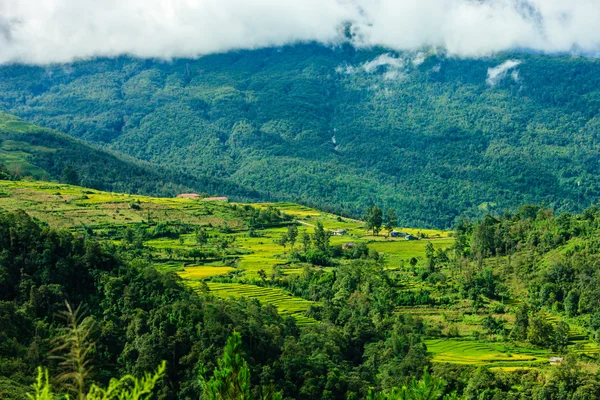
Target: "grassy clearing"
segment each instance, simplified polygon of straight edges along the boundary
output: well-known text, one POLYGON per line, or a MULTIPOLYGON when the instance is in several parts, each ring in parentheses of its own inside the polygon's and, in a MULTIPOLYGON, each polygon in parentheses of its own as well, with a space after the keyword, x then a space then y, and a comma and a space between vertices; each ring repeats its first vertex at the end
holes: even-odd
POLYGON ((1 199, 0 205, 3 209, 12 211, 23 208, 31 215, 56 227, 79 228, 83 226, 93 228, 112 227, 145 222, 164 222, 219 226, 226 225, 234 229, 242 228, 240 221, 234 218, 227 204, 192 201, 184 199, 162 198, 102 192, 81 187, 54 183, 30 181, 1 181, 0 189, 10 195, 1 199), (136 203, 137 208, 131 206, 136 203))
POLYGON ((431 242, 436 250, 437 248, 445 249, 451 247, 454 241, 452 238, 443 238, 445 239, 412 241, 400 240, 393 240, 379 241, 369 244, 369 247, 374 249, 381 253, 383 253, 387 256, 390 267, 398 267, 403 262, 408 262, 412 257, 416 258, 423 257, 425 253, 425 248, 427 244, 431 242))

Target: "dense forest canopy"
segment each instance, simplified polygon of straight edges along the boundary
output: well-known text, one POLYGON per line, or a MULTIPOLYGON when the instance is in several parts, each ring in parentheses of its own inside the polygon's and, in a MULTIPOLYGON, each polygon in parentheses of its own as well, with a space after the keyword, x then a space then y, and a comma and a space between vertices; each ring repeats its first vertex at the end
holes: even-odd
POLYGON ((450 227, 461 213, 480 215, 494 209, 515 208, 526 202, 542 202, 558 210, 574 210, 599 199, 597 130, 600 103, 598 61, 592 58, 514 53, 484 59, 457 59, 430 52, 395 54, 384 49, 360 50, 347 46, 332 48, 308 44, 260 50, 233 52, 194 59, 176 59, 168 62, 127 58, 103 59, 43 67, 10 65, 0 68, 0 108, 38 124, 189 175, 217 177, 274 196, 333 209, 358 216, 372 203, 395 209, 404 225, 450 227))

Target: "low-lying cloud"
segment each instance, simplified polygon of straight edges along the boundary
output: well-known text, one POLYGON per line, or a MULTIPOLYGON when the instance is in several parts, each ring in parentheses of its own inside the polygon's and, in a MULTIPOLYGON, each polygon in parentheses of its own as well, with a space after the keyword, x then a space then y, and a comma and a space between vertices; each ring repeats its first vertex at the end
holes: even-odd
POLYGON ((357 67, 351 66, 338 68, 338 72, 343 72, 350 75, 358 73, 364 73, 371 74, 379 72, 383 72, 383 78, 386 80, 395 80, 401 78, 406 70, 407 62, 404 58, 395 56, 389 53, 381 55, 370 61, 364 63, 357 67))
POLYGON ((372 60, 363 63, 358 66, 354 66, 338 67, 337 72, 345 73, 351 75, 359 73, 373 74, 381 72, 384 80, 398 80, 404 78, 409 71, 411 66, 416 68, 426 60, 426 54, 422 52, 418 52, 415 54, 405 54, 402 56, 397 56, 390 53, 381 54, 372 60))
POLYGON ((511 77, 514 81, 518 81, 519 77, 519 73, 515 68, 519 66, 521 62, 517 60, 508 60, 494 68, 489 68, 487 74, 487 84, 491 86, 496 86, 500 82, 506 78, 509 72, 511 72, 511 77))
POLYGON ((452 56, 477 57, 514 49, 525 49, 546 52, 600 53, 600 31, 596 28, 600 17, 600 1, 594 0, 244 0, 0 0, 0 63, 15 62, 42 64, 99 56, 129 55, 154 58, 192 57, 238 49, 251 49, 313 41, 334 46, 348 39, 347 32, 353 33, 351 40, 356 47, 380 46, 399 51, 413 51, 430 47, 441 49, 452 56))

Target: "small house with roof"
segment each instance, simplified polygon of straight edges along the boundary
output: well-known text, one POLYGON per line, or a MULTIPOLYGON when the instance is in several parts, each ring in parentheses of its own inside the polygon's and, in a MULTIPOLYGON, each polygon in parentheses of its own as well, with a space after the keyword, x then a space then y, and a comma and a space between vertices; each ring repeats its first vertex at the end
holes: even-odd
POLYGON ((400 238, 404 238, 409 234, 405 232, 396 231, 398 230, 394 230, 390 232, 390 236, 393 237, 400 238))
POLYGON ((560 357, 552 357, 548 359, 550 360, 549 361, 550 365, 561 365, 564 360, 564 358, 560 357))

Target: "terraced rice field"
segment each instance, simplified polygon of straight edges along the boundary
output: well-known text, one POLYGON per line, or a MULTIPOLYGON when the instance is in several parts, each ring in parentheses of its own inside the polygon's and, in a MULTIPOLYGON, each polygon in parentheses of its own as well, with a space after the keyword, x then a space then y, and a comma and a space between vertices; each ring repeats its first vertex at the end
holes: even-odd
POLYGON ((234 270, 234 268, 225 266, 194 266, 190 267, 186 267, 181 271, 177 273, 182 279, 189 280, 200 280, 211 277, 225 275, 230 272, 234 270))
MULTIPOLYGON (((569 339, 573 346, 571 346, 571 350, 575 353, 592 357, 598 357, 600 354, 600 347, 593 341, 588 338, 588 334, 584 328, 576 325, 570 324, 569 327, 569 339)), ((554 315, 544 312, 541 314, 543 314, 548 321, 555 325, 559 322, 560 318, 554 315)))
POLYGON ((425 341, 429 351, 434 355, 432 362, 456 364, 509 368, 542 366, 548 363, 548 359, 551 355, 549 352, 540 350, 519 349, 519 352, 510 352, 513 350, 498 344, 487 342, 469 341, 437 339, 425 341))
POLYGON ((306 317, 305 313, 308 309, 314 303, 304 299, 294 297, 288 294, 281 289, 264 287, 253 285, 234 283, 218 283, 208 282, 208 286, 210 290, 219 296, 224 297, 242 298, 243 297, 257 299, 264 304, 271 304, 275 306, 282 315, 293 316, 297 321, 298 325, 308 325, 318 323, 312 318, 306 317))

